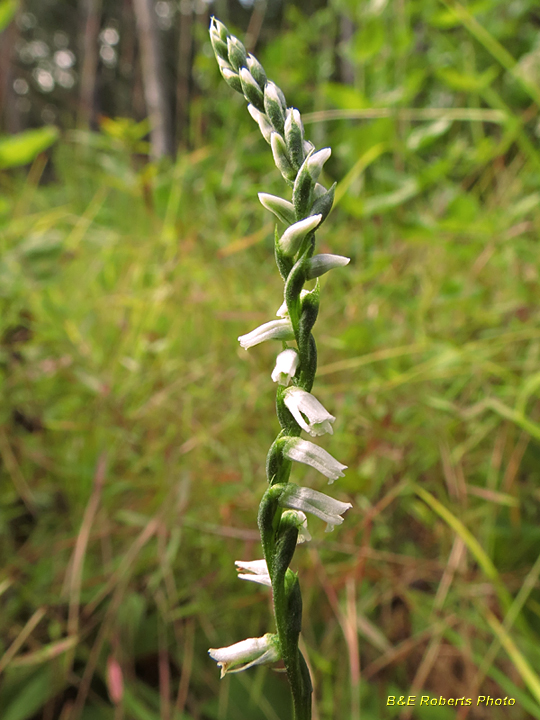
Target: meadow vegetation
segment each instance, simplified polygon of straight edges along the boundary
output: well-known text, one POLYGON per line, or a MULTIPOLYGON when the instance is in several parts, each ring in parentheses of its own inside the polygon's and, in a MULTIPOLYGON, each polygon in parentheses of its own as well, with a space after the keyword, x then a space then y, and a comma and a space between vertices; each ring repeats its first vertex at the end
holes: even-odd
MULTIPOLYGON (((318 249, 351 257, 346 271, 322 278, 323 309, 318 322, 319 371, 314 392, 338 420, 325 448, 349 467, 334 494, 354 506, 342 527, 325 536, 323 523, 310 522, 313 539, 295 554, 304 600, 303 651, 311 664, 319 720, 540 718, 540 412, 539 407, 540 57, 538 8, 529 0, 469 2, 338 2, 307 17, 291 8, 282 34, 256 52, 268 72, 302 114, 309 140, 334 149, 323 182, 338 181, 334 211, 318 235, 318 249), (472 708, 387 706, 390 696, 473 697, 472 708), (331 39, 340 12, 357 12, 358 31, 337 53, 331 39), (515 698, 513 707, 476 707, 478 695, 515 698), (354 68, 354 86, 334 81, 340 57, 354 68)), ((270 602, 266 590, 237 581, 232 561, 261 557, 255 516, 265 482, 264 457, 277 429, 271 376, 276 348, 265 344, 247 354, 235 338, 275 316, 281 284, 273 263, 273 225, 257 199, 257 191, 282 193, 282 181, 244 104, 222 81, 208 45, 196 60, 203 93, 190 110, 191 147, 180 151, 175 162, 147 163, 143 126, 104 122, 100 132, 69 131, 29 167, 0 171, 0 720, 279 720, 290 716, 286 677, 263 667, 220 680, 206 649, 266 633, 270 602), (124 696, 114 699, 114 676, 121 668, 124 696)), ((312 488, 325 489, 315 471, 300 470, 312 488)))

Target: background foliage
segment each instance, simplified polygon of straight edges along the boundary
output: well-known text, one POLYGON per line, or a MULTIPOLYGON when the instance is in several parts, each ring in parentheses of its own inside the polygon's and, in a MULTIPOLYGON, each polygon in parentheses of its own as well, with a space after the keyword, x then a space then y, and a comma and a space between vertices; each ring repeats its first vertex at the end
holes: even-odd
MULTIPOLYGON (((255 5, 156 3, 167 60, 166 78, 179 150, 175 158, 150 163, 136 37, 129 3, 105 2, 99 9, 101 58, 91 116, 78 121, 80 71, 77 3, 27 1, 3 32, 12 34, 8 62, 3 55, 3 136, 0 140, 0 560, 0 704, 2 720, 219 720, 288 718, 285 678, 263 667, 219 681, 205 650, 267 632, 270 606, 266 590, 236 582, 233 561, 260 557, 254 514, 264 487, 263 456, 276 431, 270 375, 276 348, 240 351, 235 337, 271 318, 282 300, 272 257, 272 224, 256 200, 256 191, 281 193, 281 180, 242 102, 220 79, 206 35, 209 11, 215 11, 240 38, 249 30, 267 72, 304 116, 309 139, 334 149, 324 180, 338 180, 337 205, 319 237, 319 248, 352 257, 351 265, 323 280, 316 393, 338 420, 327 449, 350 467, 336 491, 355 506, 332 536, 312 522, 313 541, 296 555, 305 600, 303 640, 314 676, 318 718, 540 718, 539 406, 539 261, 540 200, 538 4, 530 0, 445 1, 383 0, 255 5), (176 59, 185 18, 190 17, 189 104, 180 113, 176 59), (388 696, 472 697, 474 707, 389 707, 388 696), (514 707, 475 707, 478 695, 516 698, 514 707)), ((317 474, 301 470, 310 486, 323 490, 317 474)))

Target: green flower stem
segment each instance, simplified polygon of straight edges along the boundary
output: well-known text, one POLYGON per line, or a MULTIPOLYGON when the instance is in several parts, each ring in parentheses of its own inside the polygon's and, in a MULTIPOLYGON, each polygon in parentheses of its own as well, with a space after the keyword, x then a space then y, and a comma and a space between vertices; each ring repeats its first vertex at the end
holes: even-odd
MULTIPOLYGON (((302 599, 298 577, 289 567, 295 551, 301 526, 304 539, 309 536, 302 508, 319 516, 331 527, 342 522, 341 514, 350 506, 306 488, 301 488, 289 483, 293 460, 311 464, 332 479, 342 475, 343 466, 322 449, 301 439, 301 408, 292 401, 290 392, 311 416, 302 426, 314 436, 330 431, 334 419, 315 398, 304 398, 313 386, 317 367, 317 349, 312 330, 318 316, 320 288, 318 275, 349 260, 335 256, 319 256, 312 262, 315 245, 315 231, 330 213, 336 185, 327 191, 317 180, 330 153, 328 148, 317 151, 306 139, 299 111, 288 107, 283 93, 267 76, 261 65, 227 29, 221 22, 211 18, 210 37, 222 76, 229 85, 246 98, 251 116, 258 124, 264 138, 270 144, 275 164, 292 192, 292 201, 263 193, 259 194, 260 202, 287 227, 283 233, 275 232, 275 260, 284 283, 285 304, 277 313, 286 319, 267 323, 239 339, 246 348, 268 339, 295 339, 297 351, 283 345, 295 362, 281 373, 278 364, 272 378, 286 384, 277 386, 276 411, 281 430, 269 450, 266 461, 266 473, 269 486, 261 501, 258 514, 258 523, 268 575, 265 584, 271 583, 279 648, 286 670, 292 694, 295 720, 311 720, 312 685, 307 665, 298 647, 302 618, 302 599), (309 278, 317 278, 314 290, 308 291, 303 287, 309 278), (296 419, 287 406, 286 399, 296 415, 296 419), (287 395, 287 386, 291 381, 293 387, 287 395)), ((258 653, 269 645, 265 638, 250 639, 247 643, 213 652, 223 666, 230 662, 239 663, 238 652, 258 653)), ((256 662, 267 660, 264 654, 256 662)))

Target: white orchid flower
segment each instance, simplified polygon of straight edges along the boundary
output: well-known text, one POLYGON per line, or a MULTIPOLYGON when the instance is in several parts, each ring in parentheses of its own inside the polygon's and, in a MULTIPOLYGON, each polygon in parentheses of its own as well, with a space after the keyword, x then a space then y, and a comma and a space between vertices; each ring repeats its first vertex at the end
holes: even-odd
POLYGON ((288 386, 297 369, 299 361, 299 357, 296 350, 290 348, 281 352, 277 357, 275 367, 271 375, 273 381, 277 382, 281 385, 288 386))
POLYGON ((307 279, 313 279, 319 277, 333 268, 345 266, 350 262, 350 258, 344 256, 329 254, 318 254, 308 260, 307 269, 307 279))
POLYGON ((313 467, 326 476, 329 480, 329 484, 333 483, 337 478, 344 476, 343 470, 348 467, 340 463, 331 455, 326 451, 313 443, 297 438, 293 438, 286 445, 284 451, 284 455, 287 459, 303 463, 313 467))
POLYGON ((278 660, 281 656, 278 639, 277 635, 268 633, 260 638, 250 638, 224 648, 214 649, 209 649, 209 654, 217 663, 221 670, 221 679, 228 673, 239 672, 253 666, 263 664, 268 664, 278 660))
POLYGON ((238 337, 240 344, 243 348, 247 349, 270 339, 281 340, 290 340, 294 338, 294 332, 290 320, 284 319, 282 320, 274 320, 266 323, 256 328, 248 334, 238 337))
POLYGON ((283 507, 301 511, 305 513, 310 513, 327 523, 326 533, 332 531, 335 525, 340 525, 343 521, 342 514, 352 507, 352 504, 339 501, 331 497, 310 488, 302 487, 289 483, 285 487, 278 503, 283 507))
POLYGON ((284 400, 285 404, 299 425, 307 432, 314 437, 320 436, 326 433, 333 434, 332 423, 336 420, 312 394, 297 387, 289 387, 284 394, 284 400))

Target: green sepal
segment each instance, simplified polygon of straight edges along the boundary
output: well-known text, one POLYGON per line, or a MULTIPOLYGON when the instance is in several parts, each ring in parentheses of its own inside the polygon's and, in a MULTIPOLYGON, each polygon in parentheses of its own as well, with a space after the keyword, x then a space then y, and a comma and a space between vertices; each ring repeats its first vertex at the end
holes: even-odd
POLYGON ((282 432, 280 433, 268 451, 266 462, 266 472, 268 483, 272 486, 278 484, 287 484, 293 462, 284 457, 283 452, 286 443, 290 438, 282 432))
POLYGON ((286 282, 294 263, 293 259, 285 255, 281 250, 279 246, 279 239, 280 239, 277 226, 275 228, 275 240, 274 244, 276 264, 283 280, 286 282))
POLYGON ((212 16, 210 30, 210 39, 215 54, 223 59, 223 60, 228 61, 228 47, 227 43, 228 35, 228 31, 225 25, 212 16))
POLYGON ((312 153, 310 153, 303 162, 296 176, 294 184, 292 201, 296 211, 297 220, 303 219, 311 214, 310 210, 312 202, 312 197, 313 189, 315 184, 308 170, 307 162, 312 153))
POLYGON ((335 190, 338 183, 334 183, 330 189, 325 193, 317 198, 314 202, 311 209, 311 215, 322 214, 321 224, 327 218, 332 208, 334 200, 335 190))
POLYGON ((244 45, 235 36, 229 36, 227 40, 228 54, 229 62, 237 73, 239 70, 246 65, 247 55, 244 45))

